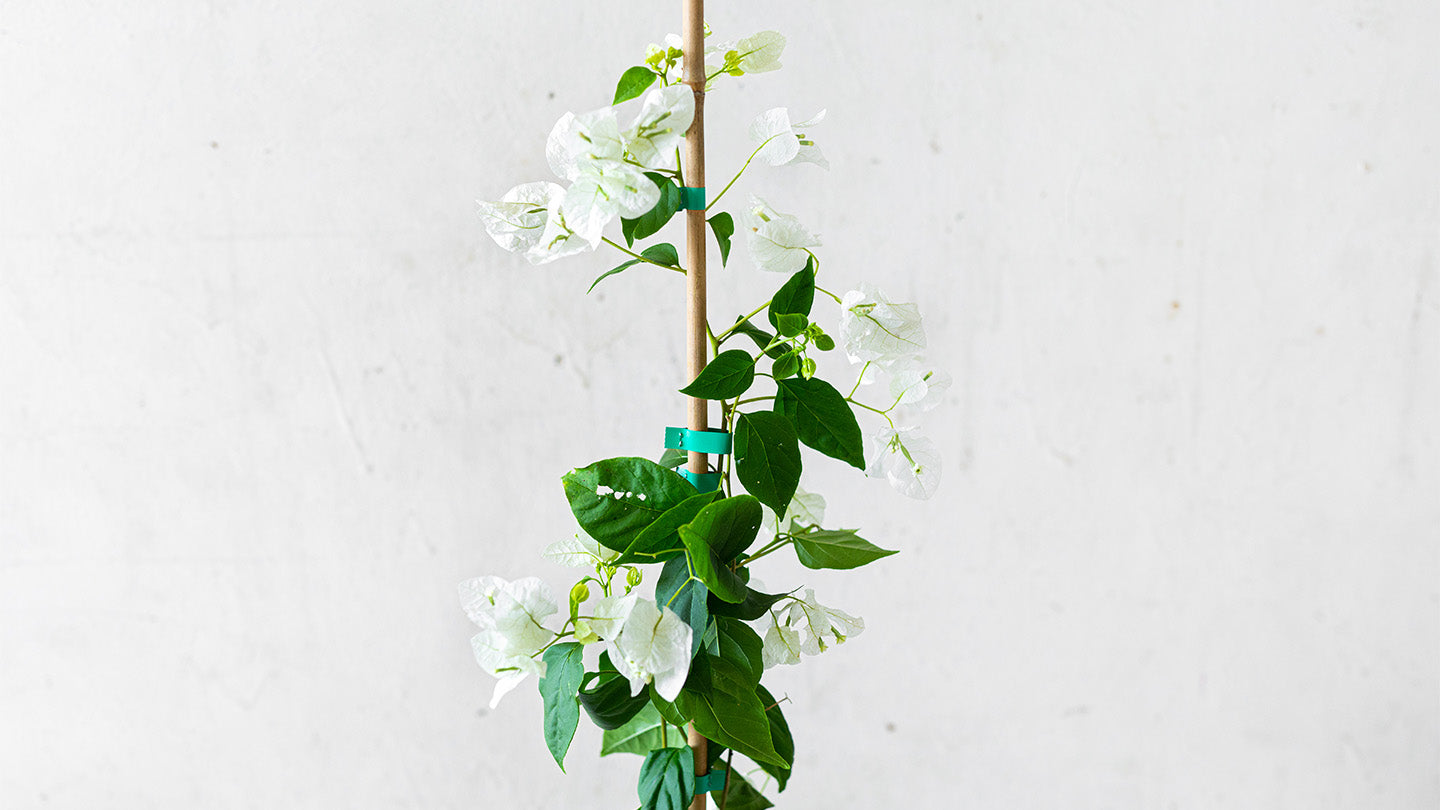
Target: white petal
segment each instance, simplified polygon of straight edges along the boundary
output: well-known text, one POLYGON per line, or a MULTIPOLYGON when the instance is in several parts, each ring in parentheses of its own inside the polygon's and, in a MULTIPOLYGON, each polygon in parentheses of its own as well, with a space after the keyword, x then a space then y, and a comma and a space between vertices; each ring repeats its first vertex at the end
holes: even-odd
POLYGON ((867 283, 843 296, 839 335, 852 362, 873 361, 885 364, 914 356, 924 349, 926 341, 921 317, 917 305, 907 303, 899 304, 888 301, 880 292, 867 283))
POLYGON ((773 610, 770 614, 770 624, 766 631, 762 643, 762 665, 767 669, 777 665, 793 665, 799 663, 801 643, 795 630, 782 624, 778 615, 773 610))
POLYGON ((795 217, 777 212, 762 200, 752 196, 746 231, 746 244, 752 260, 762 270, 791 274, 803 268, 809 260, 808 248, 816 247, 821 244, 817 237, 806 230, 795 217))
POLYGON ((755 156, 763 162, 773 166, 783 165, 794 159, 799 151, 799 142, 793 130, 787 108, 780 107, 771 109, 757 116, 751 124, 749 130, 751 140, 758 148, 755 156))
POLYGON ((528 250, 540 240, 548 215, 548 209, 552 201, 564 192, 557 184, 540 181, 521 185, 511 189, 497 202, 479 201, 479 212, 487 232, 496 243, 506 250, 513 252, 528 250))
POLYGON ((734 48, 740 53, 739 67, 746 73, 758 73, 772 71, 781 68, 780 58, 786 44, 786 37, 774 31, 764 31, 740 40, 734 48))
POLYGON ((673 701, 678 695, 688 673, 692 641, 692 629, 670 609, 659 607, 647 599, 636 603, 626 619, 617 639, 607 643, 615 668, 630 680, 633 693, 638 693, 645 683, 653 681, 657 692, 664 699, 673 701))
POLYGON ((825 498, 819 494, 811 493, 798 487, 787 512, 787 517, 804 525, 822 526, 827 504, 825 498))
POLYGON ((675 151, 692 123, 694 114, 694 92, 688 85, 673 85, 648 92, 632 126, 625 133, 626 148, 636 160, 650 168, 670 168, 674 166, 675 151))
POLYGON ((462 607, 470 619, 481 628, 489 629, 494 627, 494 616, 495 612, 494 597, 506 584, 505 580, 492 576, 485 576, 462 581, 458 587, 462 607))
POLYGON ((584 218, 574 223, 568 222, 564 207, 564 200, 568 193, 552 201, 548 214, 546 226, 540 240, 526 252, 525 258, 533 264, 544 264, 562 257, 593 249, 600 241, 601 231, 608 220, 597 218, 584 218))
POLYGON ((562 565, 588 569, 600 564, 611 562, 620 556, 620 552, 601 546, 598 542, 588 536, 575 535, 570 538, 558 541, 546 547, 542 552, 542 556, 562 565))
POLYGON ((942 469, 940 456, 934 443, 911 428, 897 430, 886 427, 881 429, 875 439, 872 459, 867 474, 873 477, 885 477, 894 489, 911 498, 928 499, 938 487, 942 469))
POLYGON ((951 383, 951 377, 946 373, 912 359, 898 361, 891 368, 890 393, 897 405, 907 406, 923 412, 933 409, 939 402, 944 391, 948 389, 951 383))
POLYGON ((618 638, 626 622, 640 599, 638 592, 632 592, 626 595, 614 595, 604 597, 597 601, 594 607, 587 612, 593 617, 587 620, 590 628, 603 639, 614 640, 618 638))

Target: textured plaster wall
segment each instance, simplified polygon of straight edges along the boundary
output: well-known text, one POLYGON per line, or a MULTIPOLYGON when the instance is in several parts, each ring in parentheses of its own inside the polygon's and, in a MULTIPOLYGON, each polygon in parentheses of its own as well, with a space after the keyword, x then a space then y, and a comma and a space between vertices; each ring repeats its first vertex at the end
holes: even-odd
MULTIPOLYGON (((728 85, 711 97, 712 175, 723 178, 742 156, 748 118, 773 104, 832 113, 818 135, 835 168, 759 171, 749 186, 821 231, 835 287, 866 278, 927 309, 932 347, 958 381, 928 425, 947 458, 941 495, 920 505, 833 467, 813 477, 837 519, 904 553, 856 575, 778 570, 767 579, 808 583, 870 624, 854 643, 775 675, 799 740, 797 775, 782 808, 1363 808, 1440 807, 1440 64, 1440 7, 1429 0, 866 3, 711 3, 722 36, 774 27, 792 35, 784 72, 728 85)), ((679 2, 0 2, 0 808, 629 808, 636 760, 592 757, 598 734, 582 731, 565 778, 544 752, 533 685, 487 712, 491 681, 473 665, 454 583, 475 574, 565 576, 535 552, 572 529, 556 477, 603 455, 656 452, 662 426, 682 419, 681 286, 639 269, 582 295, 609 257, 589 256, 534 270, 497 249, 477 226, 472 200, 545 175, 542 138, 561 112, 597 106, 646 43, 678 27, 679 2)), ((714 312, 727 318, 761 289, 743 259, 715 277, 714 312)))

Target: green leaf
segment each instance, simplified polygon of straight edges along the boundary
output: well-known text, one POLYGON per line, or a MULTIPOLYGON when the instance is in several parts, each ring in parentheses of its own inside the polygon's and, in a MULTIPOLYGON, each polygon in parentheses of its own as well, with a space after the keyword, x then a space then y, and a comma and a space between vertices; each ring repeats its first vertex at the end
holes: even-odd
POLYGON ((790 350, 789 346, 783 344, 774 346, 770 345, 774 338, 772 334, 757 327, 748 320, 737 320, 737 325, 733 327, 731 333, 721 342, 723 343, 737 335, 743 335, 749 337, 765 354, 773 359, 777 359, 790 350))
POLYGON ((821 530, 794 536, 794 545, 798 559, 805 567, 813 569, 853 569, 898 552, 880 548, 861 538, 852 530, 821 530))
POLYGON ((612 106, 639 97, 659 76, 647 67, 636 66, 628 69, 623 73, 617 85, 612 106))
POLYGON ((747 674, 734 664, 722 658, 703 654, 696 659, 707 658, 711 672, 711 688, 702 692, 691 689, 688 684, 676 700, 677 708, 689 718, 695 729, 709 739, 733 749, 757 762, 783 766, 788 765, 775 750, 763 704, 747 674))
POLYGON ((692 656, 699 650, 709 624, 709 591, 701 581, 692 577, 685 556, 678 556, 665 563, 656 584, 656 605, 669 608, 692 628, 692 656))
POLYGON ((789 594, 766 594, 747 587, 745 599, 737 604, 728 603, 712 597, 707 605, 711 616, 726 616, 751 621, 757 620, 766 614, 774 604, 785 598, 789 594))
MULTIPOLYGON (((667 243, 660 243, 651 246, 642 251, 641 255, 653 262, 678 269, 679 265, 678 254, 674 245, 667 243)), ((608 277, 619 273, 642 262, 638 259, 632 259, 600 275, 587 290, 587 295, 603 280, 608 277)))
POLYGON ((622 555, 614 561, 612 565, 625 565, 635 563, 651 563, 664 562, 683 553, 685 547, 677 532, 679 527, 690 522, 707 506, 724 494, 717 490, 690 497, 668 510, 638 533, 622 555))
POLYGON ((630 682, 616 671, 606 652, 600 655, 599 672, 585 673, 579 692, 579 702, 596 725, 604 730, 616 729, 622 726, 642 710, 649 701, 652 688, 647 685, 639 695, 632 696, 630 682))
POLYGON ((694 776, 693 753, 688 745, 682 748, 667 748, 650 752, 641 767, 638 786, 641 810, 686 810, 694 795, 694 776))
POLYGON ((731 771, 722 790, 715 790, 710 793, 716 808, 723 806, 726 810, 766 810, 775 806, 740 774, 731 771))
POLYGON ((808 319, 805 315, 793 314, 783 314, 776 317, 776 325, 778 333, 785 337, 794 337, 802 333, 808 324, 808 319))
POLYGON ((729 661, 748 674, 757 685, 763 672, 763 659, 762 655, 763 641, 756 631, 743 621, 728 617, 717 617, 719 657, 729 661))
POLYGON ((814 337, 814 344, 816 348, 823 352, 827 352, 833 350, 836 345, 832 337, 826 334, 822 333, 814 337))
POLYGON ((604 756, 617 753, 630 753, 644 755, 653 750, 665 747, 682 747, 686 745, 685 730, 666 724, 653 703, 648 703, 621 728, 603 731, 600 755, 604 756), (669 726, 662 735, 662 724, 669 726))
POLYGON ((564 759, 578 725, 579 709, 577 694, 585 673, 582 657, 583 646, 573 641, 554 645, 544 652, 543 659, 546 665, 546 672, 538 683, 544 706, 544 733, 547 746, 557 764, 564 772, 564 759))
POLYGON ((765 709, 771 735, 772 742, 777 753, 786 764, 782 767, 774 763, 758 762, 765 771, 776 779, 781 793, 786 788, 794 759, 794 743, 792 734, 778 702, 762 684, 757 687, 757 694, 765 709))
POLYGON ((782 334, 788 336, 799 334, 808 323, 808 316, 813 306, 815 291, 814 281, 815 275, 812 258, 805 267, 795 273, 777 292, 772 298, 768 314, 769 322, 782 334), (798 315, 801 325, 797 331, 787 331, 781 325, 783 315, 798 315))
POLYGON ((674 215, 680 209, 681 193, 678 185, 671 179, 658 173, 646 172, 646 176, 660 189, 660 198, 651 210, 634 219, 622 219, 622 233, 630 246, 635 240, 646 238, 658 232, 674 215))
POLYGON ((780 380, 797 375, 801 366, 799 353, 795 351, 790 351, 772 363, 772 375, 776 380, 780 380))
POLYGON ((783 516, 798 485, 802 468, 796 429, 791 420, 781 413, 761 411, 741 414, 736 418, 733 443, 737 475, 747 491, 778 514, 783 516))
POLYGON ((660 466, 671 469, 677 468, 688 461, 688 451, 672 448, 667 448, 657 462, 660 466))
POLYGON ((706 365, 692 382, 679 392, 695 398, 715 400, 736 398, 745 392, 753 383, 755 374, 755 360, 749 353, 742 350, 729 350, 722 352, 706 365))
POLYGON ((722 268, 726 264, 731 246, 731 242, 735 228, 733 218, 729 213, 723 212, 711 217, 708 221, 720 250, 722 262, 722 268))
POLYGON ((801 441, 818 452, 865 470, 863 438, 854 414, 844 397, 832 386, 822 380, 812 379, 785 379, 779 381, 774 410, 790 418, 801 441))
POLYGON ((603 460, 568 473, 563 478, 565 494, 577 521, 589 535, 607 548, 624 552, 637 534, 679 503, 697 494, 696 489, 679 474, 646 459, 633 457, 618 457, 603 460))
POLYGON ((744 599, 746 591, 745 581, 727 564, 753 543, 763 518, 759 500, 747 494, 721 500, 705 507, 690 524, 679 528, 679 535, 685 545, 691 574, 701 580, 714 595, 727 602, 738 603, 744 599))

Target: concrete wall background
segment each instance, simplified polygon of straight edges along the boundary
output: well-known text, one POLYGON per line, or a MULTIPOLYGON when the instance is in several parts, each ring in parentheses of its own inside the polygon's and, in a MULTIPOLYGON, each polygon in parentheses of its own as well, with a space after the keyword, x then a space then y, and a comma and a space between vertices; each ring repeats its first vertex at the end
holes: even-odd
MULTIPOLYGON (((778 675, 801 752, 784 808, 1432 808, 1440 805, 1440 60, 1440 6, 1423 1, 810 3, 711 5, 722 37, 775 27, 791 37, 784 71, 728 86, 711 96, 712 174, 736 164, 750 116, 774 104, 832 113, 818 135, 834 169, 761 170, 748 185, 821 232, 835 287, 866 279, 926 307, 932 346, 958 380, 928 425, 947 457, 941 495, 920 505, 834 468, 814 477, 836 520, 904 553, 860 574, 810 574, 811 585, 870 624, 856 642, 778 675)), ((536 553, 571 528, 557 476, 605 455, 652 452, 681 413, 681 286, 638 270, 582 295, 609 259, 592 255, 534 270, 495 248, 477 225, 472 201, 546 175, 542 139, 559 113, 602 105, 621 70, 678 22, 678 3, 235 2, 3 2, 0 14, 0 806, 7 808, 421 808, 630 807, 636 759, 593 758, 599 734, 581 731, 564 778, 545 754, 533 685, 485 712, 491 681, 474 666, 453 585, 472 574, 564 576, 536 553)), ((717 278, 712 311, 725 318, 761 290, 743 259, 717 278)))

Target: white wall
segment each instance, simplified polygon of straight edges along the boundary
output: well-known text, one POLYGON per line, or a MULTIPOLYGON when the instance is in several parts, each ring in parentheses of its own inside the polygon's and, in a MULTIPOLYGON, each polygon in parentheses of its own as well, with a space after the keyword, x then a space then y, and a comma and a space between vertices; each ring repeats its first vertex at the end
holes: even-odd
MULTIPOLYGON (((810 3, 711 4, 721 37, 774 27, 792 36, 784 72, 728 84, 710 98, 713 176, 738 162, 749 117, 772 104, 832 113, 818 135, 834 169, 762 170, 749 185, 820 230, 835 287, 865 278, 926 306, 933 349, 958 382, 929 425, 947 456, 942 494, 920 505, 833 467, 815 478, 839 521, 905 553, 860 573, 811 573, 809 582, 870 624, 863 638, 776 676, 799 740, 798 772, 781 808, 1432 808, 1440 805, 1440 68, 1440 7, 1428 0, 810 3)), ((0 808, 498 808, 631 806, 636 760, 593 757, 597 734, 582 731, 565 778, 545 754, 533 686, 486 712, 491 681, 473 664, 453 585, 478 573, 565 579, 535 552, 572 529, 557 476, 601 456, 656 452, 663 426, 682 419, 681 286, 638 269, 582 295, 610 257, 588 256, 534 270, 497 249, 479 229, 472 201, 546 175, 542 139, 558 114, 601 105, 647 43, 678 27, 679 3, 229 2, 47 3, 0 1, 0 808)), ((727 319, 760 288, 743 260, 715 277, 715 314, 727 319)))

